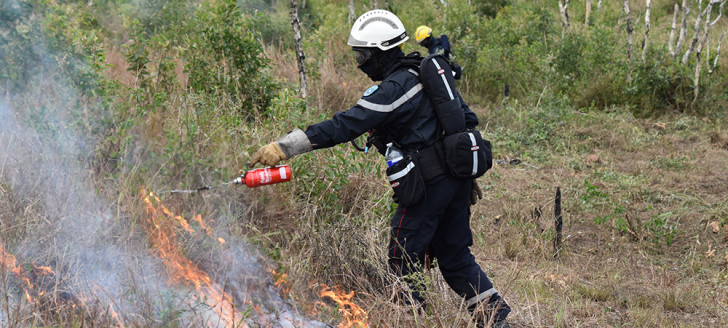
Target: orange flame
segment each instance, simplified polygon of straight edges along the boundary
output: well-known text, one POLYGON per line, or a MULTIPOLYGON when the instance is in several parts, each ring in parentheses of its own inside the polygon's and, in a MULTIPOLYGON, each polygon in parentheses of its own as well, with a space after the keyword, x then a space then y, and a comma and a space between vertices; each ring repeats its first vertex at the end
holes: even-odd
POLYGON ((288 282, 288 275, 285 273, 278 273, 278 272, 274 270, 270 270, 270 272, 275 280, 274 285, 282 291, 285 297, 287 297, 290 292, 290 288, 291 288, 288 282))
MULTIPOLYGON (((38 302, 37 298, 32 297, 29 291, 33 291, 34 287, 28 276, 23 272, 22 268, 18 265, 17 260, 12 254, 6 252, 2 246, 2 243, 0 243, 0 264, 15 275, 19 279, 25 282, 27 286, 24 290, 25 296, 29 303, 33 303, 37 304, 38 302)), ((45 266, 41 266, 39 267, 34 264, 32 265, 44 275, 53 274, 53 270, 49 267, 45 266)), ((41 296, 45 293, 41 291, 39 295, 41 296)))
MULTIPOLYGON (((189 232, 194 232, 183 217, 175 215, 161 203, 160 199, 151 192, 147 194, 142 189, 142 198, 146 205, 149 225, 145 227, 151 239, 154 249, 158 252, 158 256, 164 260, 174 282, 185 282, 193 285, 200 294, 198 298, 207 303, 220 317, 226 327, 248 327, 242 320, 242 315, 235 307, 233 298, 222 289, 220 285, 213 281, 208 274, 185 256, 176 238, 176 233, 173 225, 174 221, 179 222, 183 229, 189 232), (165 216, 173 220, 165 220, 165 216)), ((198 222, 202 222, 201 215, 198 222)))
POLYGON ((346 293, 338 287, 331 288, 322 284, 323 289, 320 293, 320 297, 328 297, 338 304, 339 308, 339 312, 343 315, 343 321, 336 327, 341 328, 367 328, 368 326, 366 322, 367 316, 367 312, 351 301, 354 295, 353 291, 346 293))

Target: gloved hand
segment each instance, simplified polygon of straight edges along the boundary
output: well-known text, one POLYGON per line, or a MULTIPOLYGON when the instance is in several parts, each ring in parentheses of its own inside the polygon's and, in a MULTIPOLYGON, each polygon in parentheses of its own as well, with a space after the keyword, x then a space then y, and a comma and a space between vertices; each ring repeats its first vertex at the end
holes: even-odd
POLYGON ((475 205, 479 199, 482 199, 483 195, 482 191, 479 186, 476 180, 474 179, 473 178, 472 183, 470 198, 470 201, 471 205, 475 205))
POLYGON ((254 153, 252 158, 248 166, 252 168, 255 164, 260 163, 265 166, 274 166, 280 161, 286 159, 286 156, 279 145, 275 142, 272 142, 262 147, 254 153))

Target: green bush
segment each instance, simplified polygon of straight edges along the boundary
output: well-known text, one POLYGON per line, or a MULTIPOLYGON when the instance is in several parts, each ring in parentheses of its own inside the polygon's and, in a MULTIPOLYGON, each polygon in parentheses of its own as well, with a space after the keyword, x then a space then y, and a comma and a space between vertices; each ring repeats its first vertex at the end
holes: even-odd
POLYGON ((240 11, 234 0, 214 0, 204 3, 196 13, 191 28, 192 32, 183 53, 186 59, 186 71, 189 75, 189 87, 194 90, 223 95, 237 102, 242 112, 247 112, 268 107, 275 85, 265 72, 268 62, 264 55, 262 47, 256 39, 251 26, 240 11))

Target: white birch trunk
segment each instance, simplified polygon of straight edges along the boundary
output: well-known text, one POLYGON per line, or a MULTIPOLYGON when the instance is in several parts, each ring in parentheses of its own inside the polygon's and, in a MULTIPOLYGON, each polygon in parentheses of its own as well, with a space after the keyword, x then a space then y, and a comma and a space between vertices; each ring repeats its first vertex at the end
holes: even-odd
POLYGON ((722 34, 719 40, 716 50, 716 55, 714 59, 712 67, 710 68, 708 73, 711 74, 714 72, 717 65, 718 60, 720 52, 719 53, 723 37, 727 34, 728 34, 728 31, 722 34))
MULTIPOLYGON (((720 5, 719 10, 719 14, 714 21, 713 20, 710 24, 706 24, 706 31, 705 32, 707 36, 708 30, 709 28, 715 25, 722 16, 724 4, 726 3, 726 0, 724 0, 720 5)), ((710 67, 710 39, 706 37, 706 44, 705 48, 706 52, 706 66, 709 70, 709 73, 712 73, 710 67)), ((708 18, 706 18, 706 23, 710 20, 710 13, 708 13, 708 18)), ((713 0, 713 3, 716 3, 720 0, 713 0)))
POLYGON ((379 7, 379 2, 378 0, 374 0, 374 9, 378 9, 379 7))
MULTIPOLYGON (((710 16, 714 4, 718 1, 710 0, 709 1, 705 9, 705 22, 704 29, 697 46, 696 53, 696 67, 694 79, 694 101, 696 100, 699 94, 699 78, 702 66, 701 61, 702 57, 701 55, 702 51, 707 43, 710 27, 717 22, 721 15, 716 18, 716 20, 711 23, 710 16)), ((706 58, 708 58, 707 63, 709 66, 709 58, 706 53, 706 58)), ((721 5, 721 13, 722 15, 722 4, 721 5)))
POLYGON ((559 0, 558 2, 562 24, 562 38, 564 37, 565 33, 565 32, 569 26, 569 19, 568 8, 570 0, 559 0))
POLYGON ((629 5, 629 0, 625 0, 624 3, 624 7, 625 17, 627 21, 627 25, 626 25, 628 37, 628 43, 627 52, 629 61, 631 62, 633 58, 633 30, 630 10, 629 5))
POLYGON ((301 36, 300 23, 297 10, 297 0, 290 0, 290 12, 291 22, 294 34, 294 39, 296 56, 298 65, 300 82, 300 95, 304 100, 307 96, 307 84, 306 80, 305 59, 305 55, 303 51, 302 38, 301 36))
POLYGON ((648 49, 649 39, 649 34, 651 25, 650 24, 650 18, 651 0, 646 0, 646 6, 645 19, 646 29, 644 34, 644 38, 642 44, 642 57, 641 57, 643 64, 646 60, 646 53, 648 49))
POLYGON ((677 43, 675 49, 676 53, 675 53, 674 57, 681 53, 685 38, 687 34, 687 16, 690 12, 691 8, 691 3, 686 0, 683 0, 682 5, 682 16, 681 27, 677 43), (686 5, 687 2, 687 7, 686 5))
MULTIPOLYGON (((686 64, 692 51, 694 51, 698 43, 700 32, 700 25, 701 21, 707 14, 709 8, 713 6, 709 3, 708 7, 700 13, 696 19, 695 26, 695 32, 691 42, 684 54, 681 62, 682 66, 686 64)), ((702 0, 699 0, 699 13, 702 6, 702 0)))
POLYGON ((675 49, 674 45, 676 28, 677 28, 677 21, 678 15, 680 8, 677 2, 674 6, 674 13, 671 28, 668 44, 669 56, 673 58, 675 57, 675 49))
POLYGON ((349 0, 348 4, 349 14, 349 21, 350 25, 354 25, 353 24, 356 19, 355 12, 354 2, 353 0, 349 0))
POLYGON ((599 0, 597 6, 597 11, 599 11, 601 9, 602 1, 603 0, 599 0))

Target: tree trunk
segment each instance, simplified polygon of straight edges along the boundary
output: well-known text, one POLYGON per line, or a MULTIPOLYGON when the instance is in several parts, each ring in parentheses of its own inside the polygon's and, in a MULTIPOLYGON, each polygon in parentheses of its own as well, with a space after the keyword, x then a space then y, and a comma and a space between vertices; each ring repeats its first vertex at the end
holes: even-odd
POLYGON ((631 62, 633 58, 633 29, 630 10, 629 5, 629 0, 624 0, 624 7, 625 17, 627 21, 626 26, 628 37, 628 45, 627 50, 628 60, 631 62))
MULTIPOLYGON (((709 10, 712 9, 712 5, 709 0, 709 3, 705 10, 700 13, 696 19, 695 26, 695 32, 691 43, 686 51, 683 56, 681 63, 682 65, 686 64, 692 51, 694 51, 696 46, 697 46, 700 34, 700 24, 702 19, 705 18, 709 10)), ((702 5, 702 0, 699 0, 699 13, 702 5)))
POLYGON ((585 22, 585 26, 589 26, 589 20, 591 12, 591 0, 586 0, 586 5, 585 22))
POLYGON ((676 53, 675 50, 674 44, 675 40, 675 33, 677 26, 677 21, 678 15, 680 8, 680 6, 676 3, 674 6, 674 13, 671 28, 671 30, 668 43, 669 52, 669 56, 673 58, 674 58, 676 53))
POLYGON ((292 28, 293 28, 295 48, 296 55, 299 72, 300 84, 300 95, 303 100, 307 97, 307 87, 305 67, 305 55, 303 51, 302 38, 301 36, 300 25, 297 8, 297 0, 291 0, 290 5, 290 12, 292 28))
POLYGON ((353 24, 356 19, 355 12, 354 2, 353 0, 349 0, 349 6, 348 4, 349 14, 349 21, 350 25, 354 25, 353 24))
POLYGON ((650 18, 651 0, 646 0, 646 5, 645 20, 646 28, 643 41, 642 44, 642 62, 644 63, 646 60, 646 53, 648 49, 648 44, 649 38, 648 40, 650 29, 650 18))
MULTIPOLYGON (((710 19, 710 11, 708 14, 706 21, 705 34, 706 32, 706 43, 705 47, 706 53, 706 66, 709 70, 710 73, 712 73, 710 70, 710 40, 707 36, 709 28, 715 25, 722 16, 723 8, 726 1, 727 0, 724 0, 720 5, 719 10, 719 14, 714 21, 708 24, 706 23, 711 20, 710 19)), ((715 4, 719 0, 713 0, 715 4)))
POLYGON ((374 9, 378 9, 379 5, 379 1, 378 0, 374 0, 374 9))
POLYGON ((676 43, 675 52, 676 50, 675 56, 682 52, 682 47, 684 43, 685 38, 687 34, 687 17, 690 12, 691 8, 691 3, 686 0, 683 0, 682 7, 682 19, 680 32, 678 38, 677 45, 676 43), (687 2, 687 7, 686 5, 687 2))
POLYGON ((568 8, 570 0, 559 0, 558 2, 562 24, 562 39, 564 36, 566 31, 569 26, 569 19, 568 8))
POLYGON ((716 54, 712 67, 710 68, 708 73, 711 74, 714 72, 717 65, 718 60, 720 52, 719 53, 723 37, 728 33, 728 31, 722 34, 719 40, 716 50, 716 54))
POLYGON ((631 81, 631 65, 633 57, 633 30, 630 10, 629 5, 629 0, 625 0, 623 6, 623 10, 625 14, 625 17, 627 21, 626 26, 628 38, 627 52, 628 62, 629 67, 628 68, 627 77, 627 81, 631 81))

